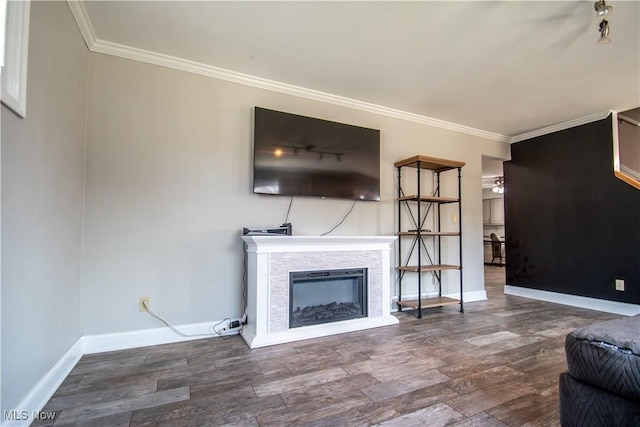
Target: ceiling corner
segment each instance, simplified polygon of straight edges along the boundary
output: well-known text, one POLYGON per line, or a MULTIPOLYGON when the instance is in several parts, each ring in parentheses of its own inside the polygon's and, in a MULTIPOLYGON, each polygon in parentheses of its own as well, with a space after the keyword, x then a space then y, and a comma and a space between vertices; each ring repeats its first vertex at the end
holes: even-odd
POLYGON ((67 0, 68 5, 89 50, 92 50, 97 41, 94 30, 89 19, 87 12, 84 6, 84 2, 75 0, 67 0))
POLYGON ((583 117, 559 123, 539 129, 528 132, 518 135, 512 137, 510 142, 514 143, 556 132, 597 121, 608 117, 611 111, 603 111, 583 117))
POLYGON ((512 143, 512 138, 506 135, 442 120, 410 112, 321 91, 234 71, 182 58, 104 40, 98 39, 84 4, 83 0, 66 0, 89 50, 93 52, 101 53, 166 67, 272 91, 355 109, 381 115, 431 126, 494 141, 505 143, 512 143))

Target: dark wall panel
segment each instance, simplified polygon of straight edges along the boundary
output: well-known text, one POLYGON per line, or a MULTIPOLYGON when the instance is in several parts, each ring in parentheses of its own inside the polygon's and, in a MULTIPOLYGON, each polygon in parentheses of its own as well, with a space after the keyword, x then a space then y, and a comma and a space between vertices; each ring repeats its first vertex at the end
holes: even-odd
POLYGON ((640 304, 640 191, 614 177, 613 172, 612 127, 610 118, 513 144, 511 148, 512 160, 504 163, 505 190, 505 228, 507 244, 507 284, 516 286, 622 302, 640 304), (625 279, 626 292, 615 291, 615 278, 625 279))

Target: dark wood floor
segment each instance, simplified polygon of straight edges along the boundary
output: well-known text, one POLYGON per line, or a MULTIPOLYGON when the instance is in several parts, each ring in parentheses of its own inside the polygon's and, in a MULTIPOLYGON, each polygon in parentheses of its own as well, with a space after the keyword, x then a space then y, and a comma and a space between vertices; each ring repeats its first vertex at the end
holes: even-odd
POLYGON ((54 425, 127 426, 216 426, 220 425, 249 426, 361 426, 378 425, 409 426, 558 426, 558 374, 565 369, 564 338, 569 331, 599 320, 612 319, 614 315, 503 295, 504 268, 487 266, 485 274, 489 300, 466 304, 464 314, 459 313, 456 306, 429 309, 421 320, 406 312, 398 313, 399 325, 252 350, 238 337, 208 339, 84 356, 43 410, 58 412, 54 425))

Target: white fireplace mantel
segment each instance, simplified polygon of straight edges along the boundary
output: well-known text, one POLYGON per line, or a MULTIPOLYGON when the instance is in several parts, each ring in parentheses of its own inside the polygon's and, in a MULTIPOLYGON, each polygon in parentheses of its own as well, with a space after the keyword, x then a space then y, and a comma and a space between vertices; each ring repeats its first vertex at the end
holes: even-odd
POLYGON ((243 327, 242 336, 250 347, 254 348, 364 329, 397 324, 398 320, 390 314, 390 291, 392 271, 390 261, 392 244, 397 238, 393 236, 272 236, 257 235, 242 237, 247 245, 247 324, 243 327), (345 268, 368 268, 368 317, 301 327, 289 329, 289 273, 295 271, 304 271, 324 269, 342 269, 345 268))

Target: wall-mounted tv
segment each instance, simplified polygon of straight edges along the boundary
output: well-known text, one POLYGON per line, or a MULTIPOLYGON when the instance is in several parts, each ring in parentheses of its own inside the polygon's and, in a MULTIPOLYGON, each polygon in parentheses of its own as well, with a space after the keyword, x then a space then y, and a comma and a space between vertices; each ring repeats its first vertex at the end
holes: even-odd
POLYGON ((371 129, 256 107, 254 113, 254 158, 253 189, 254 193, 275 195, 298 196, 374 201, 380 201, 380 131, 371 129))

